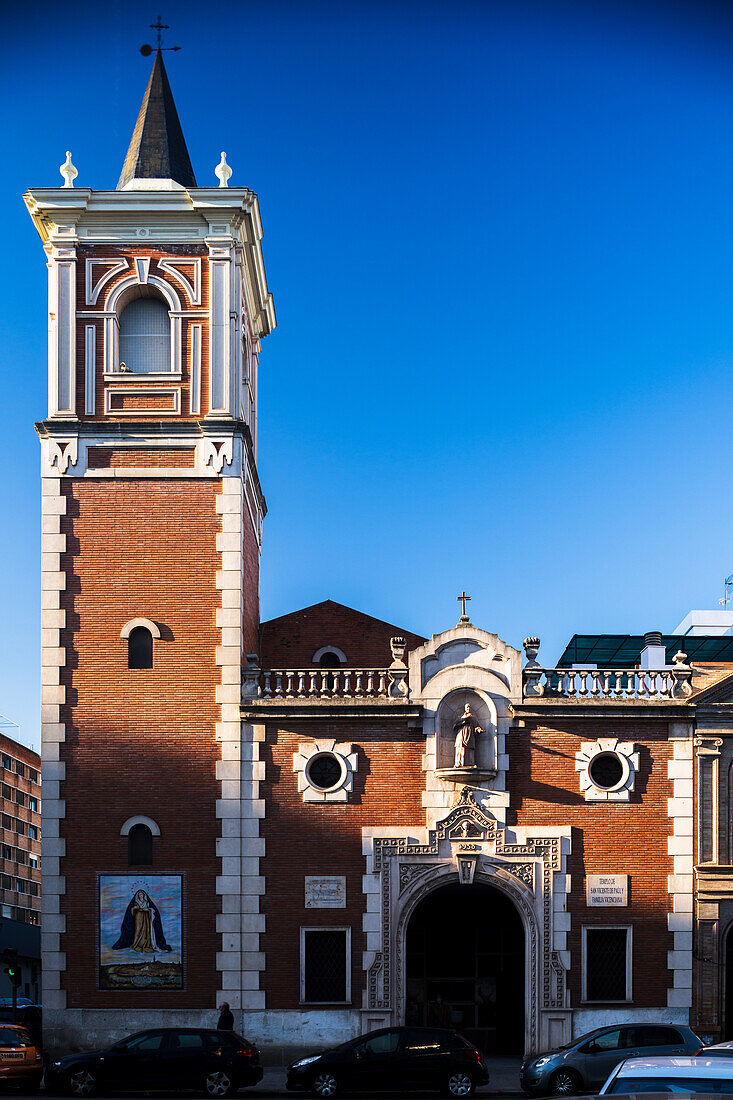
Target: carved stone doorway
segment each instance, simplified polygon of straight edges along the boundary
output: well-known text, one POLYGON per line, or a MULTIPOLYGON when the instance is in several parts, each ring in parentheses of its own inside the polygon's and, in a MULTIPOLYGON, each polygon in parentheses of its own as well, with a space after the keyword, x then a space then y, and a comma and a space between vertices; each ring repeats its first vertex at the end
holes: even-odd
POLYGON ((505 893, 482 883, 468 886, 451 883, 433 891, 418 904, 410 917, 406 933, 405 1022, 422 1026, 454 1027, 472 1041, 486 1054, 521 1055, 524 1049, 525 1027, 525 930, 519 913, 505 893))

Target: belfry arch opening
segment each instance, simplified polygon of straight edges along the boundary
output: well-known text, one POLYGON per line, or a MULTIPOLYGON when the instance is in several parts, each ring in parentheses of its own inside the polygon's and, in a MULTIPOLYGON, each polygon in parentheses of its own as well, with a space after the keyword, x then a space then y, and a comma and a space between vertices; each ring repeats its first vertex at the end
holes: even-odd
POLYGON ((481 882, 469 886, 452 883, 435 890, 419 903, 410 917, 406 934, 405 1022, 409 1025, 452 1027, 474 1042, 486 1054, 522 1055, 524 1047, 525 1018, 525 931, 520 915, 511 900, 501 891, 481 882))

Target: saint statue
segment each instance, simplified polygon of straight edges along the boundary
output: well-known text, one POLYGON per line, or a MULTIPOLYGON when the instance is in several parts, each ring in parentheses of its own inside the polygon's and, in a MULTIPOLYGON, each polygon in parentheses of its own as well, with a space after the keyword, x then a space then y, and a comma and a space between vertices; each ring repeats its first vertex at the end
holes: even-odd
POLYGON ((473 717, 470 704, 466 703, 462 714, 454 724, 455 742, 455 750, 454 767, 459 768, 476 767, 475 752, 476 744, 475 739, 477 735, 484 732, 473 717))
POLYGON ((132 897, 127 907, 121 926, 119 940, 112 946, 113 950, 129 949, 142 953, 153 953, 157 950, 169 952, 173 950, 165 940, 160 912, 145 890, 139 889, 132 897))

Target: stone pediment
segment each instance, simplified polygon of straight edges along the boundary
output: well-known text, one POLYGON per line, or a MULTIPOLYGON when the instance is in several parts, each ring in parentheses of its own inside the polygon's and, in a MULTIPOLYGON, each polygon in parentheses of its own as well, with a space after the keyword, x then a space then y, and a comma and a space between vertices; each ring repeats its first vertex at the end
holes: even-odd
POLYGON ((442 694, 437 685, 448 675, 454 680, 457 676, 465 680, 482 681, 486 690, 493 684, 496 691, 503 695, 515 695, 521 676, 521 656, 519 652, 499 639, 497 635, 489 633, 470 624, 461 624, 453 629, 434 636, 424 645, 413 650, 410 655, 411 683, 420 685, 421 694, 431 695, 436 691, 442 694))

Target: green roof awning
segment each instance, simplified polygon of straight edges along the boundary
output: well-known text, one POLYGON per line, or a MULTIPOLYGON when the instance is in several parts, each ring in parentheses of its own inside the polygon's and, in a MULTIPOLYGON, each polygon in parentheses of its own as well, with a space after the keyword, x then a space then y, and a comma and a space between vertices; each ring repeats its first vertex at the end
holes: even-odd
MULTIPOLYGON (((644 643, 644 635, 582 635, 576 634, 571 639, 556 666, 564 669, 578 664, 594 664, 600 668, 632 668, 638 664, 644 643)), ((733 662, 733 635, 694 635, 678 636, 662 635, 662 643, 665 647, 667 664, 673 664, 676 652, 681 649, 692 662, 733 662)))

